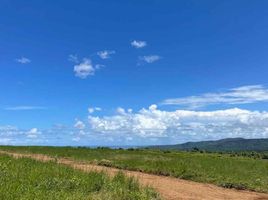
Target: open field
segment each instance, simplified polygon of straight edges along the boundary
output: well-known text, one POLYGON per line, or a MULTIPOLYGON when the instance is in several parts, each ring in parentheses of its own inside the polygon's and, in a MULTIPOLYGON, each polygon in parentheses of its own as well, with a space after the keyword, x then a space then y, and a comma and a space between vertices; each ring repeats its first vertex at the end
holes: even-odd
POLYGON ((65 147, 6 147, 2 146, 0 149, 16 152, 27 153, 39 153, 49 155, 55 157, 64 157, 83 162, 111 167, 115 167, 121 169, 125 169, 161 175, 171 176, 199 182, 212 183, 224 187, 231 188, 252 190, 262 192, 268 192, 268 164, 267 160, 249 158, 247 157, 231 157, 230 155, 220 154, 212 154, 188 152, 180 152, 170 151, 168 152, 152 150, 122 150, 100 149, 77 148, 65 147))
POLYGON ((268 194, 254 192, 242 190, 229 189, 216 186, 211 184, 199 183, 191 181, 179 179, 171 177, 148 174, 142 172, 138 172, 102 166, 91 164, 81 161, 74 160, 67 158, 55 158, 47 155, 41 154, 32 154, 9 152, 0 150, 0 154, 8 155, 17 158, 29 158, 43 162, 48 162, 53 161, 59 164, 66 165, 75 169, 90 173, 93 172, 104 172, 108 175, 112 177, 117 176, 119 172, 123 174, 128 177, 134 178, 139 181, 140 184, 147 187, 148 185, 158 191, 162 198, 166 200, 191 200, 189 199, 198 200, 224 200, 228 199, 241 200, 239 199, 248 200, 264 200, 268 199, 268 194))
POLYGON ((79 199, 83 200, 103 200, 101 199, 110 200, 116 199, 121 200, 130 200, 134 199, 139 200, 146 200, 159 199, 158 195, 151 189, 140 187, 136 180, 128 178, 121 173, 116 174, 113 178, 108 177, 108 175, 102 172, 91 172, 87 173, 73 169, 69 167, 57 164, 53 161, 46 162, 46 163, 33 160, 29 158, 22 158, 16 159, 0 154, 0 199, 18 199, 22 200, 41 199, 52 200, 62 199, 75 200, 79 199))

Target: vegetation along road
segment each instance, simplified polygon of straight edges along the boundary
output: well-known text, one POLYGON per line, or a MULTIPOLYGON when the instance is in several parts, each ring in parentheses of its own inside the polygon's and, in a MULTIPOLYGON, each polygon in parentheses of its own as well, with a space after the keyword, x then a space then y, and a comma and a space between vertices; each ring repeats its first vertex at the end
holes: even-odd
MULTIPOLYGON (((228 199, 259 200, 263 200, 268 199, 268 194, 261 193, 243 190, 229 189, 216 186, 211 184, 199 183, 187 180, 183 180, 171 177, 154 175, 145 173, 118 169, 110 167, 100 166, 79 161, 67 158, 61 158, 60 157, 56 158, 56 163, 67 165, 80 170, 88 172, 97 171, 104 171, 112 176, 116 175, 121 170, 125 175, 137 178, 142 185, 150 186, 156 190, 164 199, 168 200, 189 199, 196 199, 194 200, 203 199, 211 200, 217 199, 219 200, 224 199, 228 199)), ((26 157, 45 162, 51 161, 55 161, 55 157, 50 156, 41 154, 31 154, 11 152, 4 151, 0 151, 1 154, 7 154, 16 158, 26 157)))

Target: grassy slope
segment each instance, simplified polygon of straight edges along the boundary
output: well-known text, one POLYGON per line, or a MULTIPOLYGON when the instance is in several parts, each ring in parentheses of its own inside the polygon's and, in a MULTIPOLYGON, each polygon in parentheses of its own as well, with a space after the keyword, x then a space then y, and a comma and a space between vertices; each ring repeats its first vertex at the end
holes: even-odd
POLYGON ((128 178, 121 174, 119 174, 112 179, 103 173, 84 173, 65 166, 62 166, 52 162, 48 163, 43 163, 25 158, 16 160, 7 156, 0 155, 0 199, 8 199, 33 200, 31 199, 46 200, 78 200, 88 200, 92 199, 97 200, 111 200, 115 199, 122 200, 133 200, 131 199, 141 200, 158 199, 156 194, 151 190, 147 188, 140 188, 138 184, 135 180, 128 178))
POLYGON ((48 155, 64 157, 91 162, 102 165, 112 166, 124 169, 137 170, 162 175, 167 175, 202 182, 212 183, 226 187, 233 187, 243 189, 248 189, 257 191, 268 192, 268 164, 267 160, 255 159, 243 157, 230 157, 230 155, 213 154, 186 152, 170 152, 166 153, 161 151, 151 150, 133 150, 135 151, 123 150, 97 149, 75 148, 70 148, 66 147, 62 148, 44 147, 0 147, 0 149, 4 149, 14 151, 49 154, 48 155))

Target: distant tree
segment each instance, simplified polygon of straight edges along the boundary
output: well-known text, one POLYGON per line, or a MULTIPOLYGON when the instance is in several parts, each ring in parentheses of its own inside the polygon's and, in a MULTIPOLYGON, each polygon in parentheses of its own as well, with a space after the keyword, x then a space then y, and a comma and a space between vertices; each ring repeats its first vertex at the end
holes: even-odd
POLYGON ((195 147, 193 148, 193 152, 198 152, 199 150, 199 148, 195 147))

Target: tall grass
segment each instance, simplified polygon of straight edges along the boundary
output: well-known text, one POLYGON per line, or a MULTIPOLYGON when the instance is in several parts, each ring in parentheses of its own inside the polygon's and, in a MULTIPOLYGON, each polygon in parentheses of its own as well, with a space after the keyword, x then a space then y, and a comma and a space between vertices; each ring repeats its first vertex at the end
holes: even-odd
POLYGON ((245 189, 264 192, 268 192, 268 160, 256 159, 241 156, 233 157, 228 154, 188 152, 164 151, 140 149, 120 150, 104 149, 75 148, 67 147, 0 147, 0 149, 5 149, 11 151, 27 152, 36 153, 41 153, 57 157, 69 157, 69 158, 96 164, 115 167, 122 169, 134 170, 161 175, 170 176, 201 182, 212 183, 221 186, 230 188, 245 189))
POLYGON ((116 199, 121 200, 147 200, 160 199, 154 191, 149 188, 141 188, 135 179, 125 177, 122 173, 118 173, 115 177, 109 178, 106 174, 97 172, 86 173, 75 170, 69 167, 60 165, 53 162, 45 163, 25 158, 15 159, 8 156, 0 155, 0 199, 7 200, 77 200, 112 200, 116 199))

